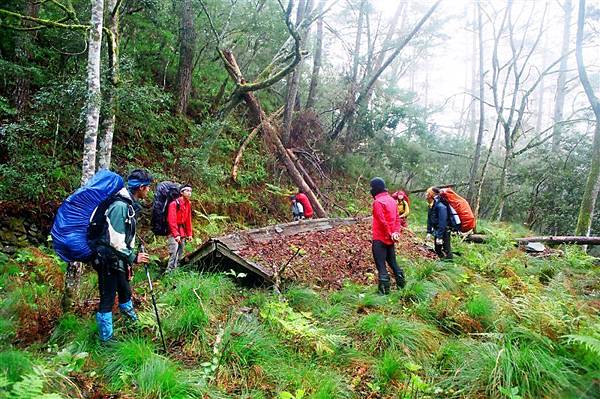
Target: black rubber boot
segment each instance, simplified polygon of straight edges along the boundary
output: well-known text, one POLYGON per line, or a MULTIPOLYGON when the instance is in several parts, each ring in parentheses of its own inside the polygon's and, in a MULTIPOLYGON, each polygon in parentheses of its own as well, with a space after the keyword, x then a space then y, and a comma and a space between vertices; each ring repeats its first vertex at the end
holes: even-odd
POLYGON ((399 290, 404 288, 406 284, 405 279, 403 275, 399 275, 401 276, 396 276, 396 279, 397 287, 399 290))
POLYGON ((378 290, 379 294, 384 295, 388 295, 390 292, 390 281, 388 280, 379 280, 378 290))

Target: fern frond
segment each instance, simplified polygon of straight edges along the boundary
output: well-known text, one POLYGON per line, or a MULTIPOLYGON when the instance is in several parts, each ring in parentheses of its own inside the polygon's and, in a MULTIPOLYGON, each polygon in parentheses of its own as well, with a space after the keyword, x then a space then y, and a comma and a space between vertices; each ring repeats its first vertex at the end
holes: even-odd
POLYGON ((592 353, 599 357, 600 357, 600 339, 589 335, 574 334, 572 335, 565 335, 564 338, 567 338, 567 344, 574 344, 582 346, 587 350, 592 353))

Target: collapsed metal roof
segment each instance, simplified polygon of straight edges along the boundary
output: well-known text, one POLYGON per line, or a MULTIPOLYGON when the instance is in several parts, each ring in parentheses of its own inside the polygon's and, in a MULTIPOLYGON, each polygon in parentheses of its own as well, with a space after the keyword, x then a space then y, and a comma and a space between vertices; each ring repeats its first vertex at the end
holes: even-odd
POLYGON ((238 275, 243 272, 246 276, 242 278, 243 282, 253 285, 272 284, 274 279, 273 270, 267 265, 263 265, 253 260, 241 256, 238 252, 256 243, 265 243, 277 238, 287 237, 303 233, 327 230, 341 226, 355 224, 363 218, 323 218, 303 220, 288 223, 273 225, 261 228, 238 231, 228 235, 212 238, 203 243, 198 249, 185 257, 183 263, 195 269, 212 272, 227 272, 232 270, 238 275))

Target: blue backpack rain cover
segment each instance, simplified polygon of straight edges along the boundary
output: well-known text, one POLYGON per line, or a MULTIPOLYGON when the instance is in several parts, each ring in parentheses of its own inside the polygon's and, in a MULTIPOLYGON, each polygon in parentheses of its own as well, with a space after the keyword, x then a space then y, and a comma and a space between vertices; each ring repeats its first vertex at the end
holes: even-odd
POLYGON ((92 251, 88 243, 88 227, 94 211, 101 203, 115 194, 124 187, 123 178, 117 174, 106 169, 102 169, 91 178, 86 185, 80 188, 66 199, 59 208, 55 217, 51 232, 54 250, 60 258, 67 262, 72 262, 76 261, 85 262, 89 261, 92 255, 92 251))

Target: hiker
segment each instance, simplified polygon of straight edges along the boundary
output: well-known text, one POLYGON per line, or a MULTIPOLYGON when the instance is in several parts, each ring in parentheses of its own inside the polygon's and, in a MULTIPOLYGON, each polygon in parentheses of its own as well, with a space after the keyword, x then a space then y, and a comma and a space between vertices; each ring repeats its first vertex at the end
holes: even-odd
POLYGON ((165 273, 172 272, 177 266, 183 254, 186 241, 192 239, 192 228, 191 205, 190 199, 192 194, 192 187, 188 184, 184 184, 179 187, 180 196, 176 199, 170 202, 168 206, 167 217, 168 225, 169 229, 168 246, 170 256, 165 273))
POLYGON ((398 212, 397 203, 388 193, 383 179, 376 177, 370 181, 371 188, 370 192, 374 200, 372 208, 373 219, 372 230, 373 237, 372 248, 375 263, 378 273, 378 290, 380 294, 389 294, 390 288, 390 278, 386 266, 386 262, 391 268, 394 274, 398 289, 405 287, 405 280, 403 270, 397 265, 394 242, 399 240, 400 236, 400 224, 398 212))
POLYGON ((308 219, 312 218, 314 213, 313 210, 312 206, 308 198, 305 193, 301 190, 299 190, 299 191, 296 195, 296 200, 301 203, 301 204, 303 208, 304 218, 308 219))
POLYGON ((301 202, 297 200, 296 195, 291 195, 290 197, 293 220, 295 221, 299 220, 304 219, 304 210, 303 206, 301 202))
POLYGON ((97 246, 94 266, 98 273, 98 284, 100 295, 100 303, 96 317, 100 339, 103 343, 112 340, 113 333, 112 312, 115 296, 118 292, 119 307, 120 311, 129 317, 130 321, 137 321, 137 316, 133 308, 130 283, 133 263, 149 263, 149 254, 135 251, 136 216, 142 208, 138 200, 147 198, 153 178, 146 170, 138 169, 131 172, 127 180, 127 188, 122 188, 116 195, 113 201, 108 207, 105 213, 106 226, 97 246))
POLYGON ((401 230, 402 230, 408 227, 407 218, 410 212, 410 204, 408 196, 404 191, 395 191, 391 196, 397 201, 399 218, 401 230))
POLYGON ((426 191, 427 201, 429 205, 427 223, 427 234, 426 239, 431 240, 433 234, 435 251, 441 260, 452 260, 453 256, 451 248, 451 240, 449 220, 450 213, 448 207, 440 197, 440 189, 436 187, 431 187, 426 191))

